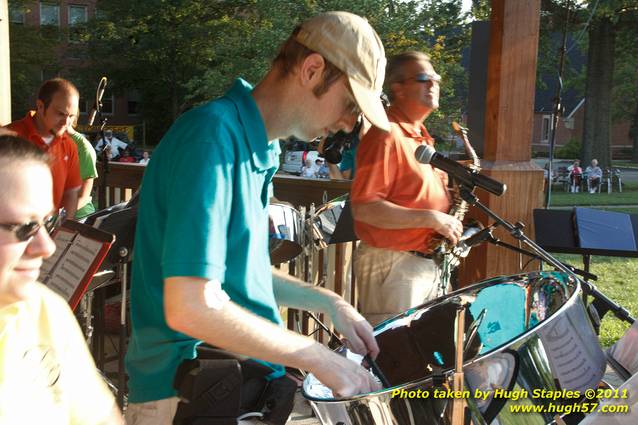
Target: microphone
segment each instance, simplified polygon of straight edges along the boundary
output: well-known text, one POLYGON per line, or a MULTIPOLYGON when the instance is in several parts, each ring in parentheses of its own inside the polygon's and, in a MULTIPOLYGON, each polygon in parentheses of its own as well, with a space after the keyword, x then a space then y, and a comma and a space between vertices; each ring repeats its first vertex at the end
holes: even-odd
POLYGON ((469 249, 473 246, 480 244, 488 240, 493 238, 492 232, 493 228, 492 226, 488 226, 477 232, 471 236, 461 241, 457 246, 461 250, 469 249))
POLYGON ((94 103, 88 119, 88 125, 91 126, 93 125, 97 112, 101 109, 101 100, 108 82, 107 77, 102 77, 99 83, 97 88, 95 101, 94 103))
POLYGON ((494 226, 492 225, 475 232, 470 236, 466 238, 461 240, 453 249, 453 253, 455 257, 460 258, 465 258, 469 253, 471 248, 476 245, 480 244, 486 241, 493 240, 494 238, 491 232, 494 226))
POLYGON ((446 172, 451 176, 455 178, 461 183, 472 188, 479 187, 500 197, 507 189, 506 185, 489 177, 479 174, 471 169, 462 164, 448 158, 436 152, 434 148, 428 145, 421 145, 416 149, 415 156, 418 161, 423 164, 427 164, 440 169, 446 172))

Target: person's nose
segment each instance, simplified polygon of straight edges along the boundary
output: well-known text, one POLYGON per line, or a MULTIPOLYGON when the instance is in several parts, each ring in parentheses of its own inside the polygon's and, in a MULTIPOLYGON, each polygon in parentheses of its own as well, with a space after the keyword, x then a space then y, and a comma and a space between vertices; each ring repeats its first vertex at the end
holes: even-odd
POLYGON ((48 232, 44 226, 42 226, 29 242, 27 248, 25 252, 31 257, 38 257, 47 258, 51 256, 54 252, 56 248, 55 244, 49 235, 48 232))

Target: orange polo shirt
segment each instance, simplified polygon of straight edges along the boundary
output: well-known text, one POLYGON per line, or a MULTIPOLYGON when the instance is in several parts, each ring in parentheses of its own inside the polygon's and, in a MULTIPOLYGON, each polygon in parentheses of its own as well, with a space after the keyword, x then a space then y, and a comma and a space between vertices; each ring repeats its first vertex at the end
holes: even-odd
POLYGON ((82 181, 80 176, 79 163, 77 148, 75 144, 66 132, 60 137, 55 137, 48 146, 38 133, 36 128, 34 119, 35 111, 30 111, 23 119, 13 122, 5 127, 16 132, 19 136, 31 142, 46 152, 50 158, 50 165, 53 181, 53 196, 54 206, 56 209, 61 207, 63 195, 66 190, 80 188, 82 181))
MULTIPOLYGON (((432 209, 447 213, 451 207, 447 189, 439 171, 435 171, 430 165, 420 164, 415 157, 415 149, 424 142, 431 145, 435 143, 423 124, 416 127, 408 122, 403 113, 396 108, 390 107, 387 112, 391 127, 390 133, 373 127, 365 134, 358 147, 356 159, 357 169, 350 196, 353 204, 367 203, 380 200, 385 200, 407 208, 424 209, 432 209)), ((435 233, 433 229, 425 228, 397 229, 385 229, 355 220, 355 232, 361 240, 374 247, 403 251, 418 251, 426 253, 428 242, 435 233)))

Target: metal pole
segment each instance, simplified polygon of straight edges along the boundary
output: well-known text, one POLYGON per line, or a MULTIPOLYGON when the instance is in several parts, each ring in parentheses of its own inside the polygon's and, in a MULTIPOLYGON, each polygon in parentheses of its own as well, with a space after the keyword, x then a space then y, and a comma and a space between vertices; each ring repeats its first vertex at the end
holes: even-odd
POLYGON ((551 133, 549 151, 548 176, 548 180, 546 196, 545 208, 548 209, 551 203, 552 176, 556 130, 558 123, 558 119, 562 112, 561 97, 563 84, 564 64, 566 52, 567 34, 570 16, 571 0, 568 0, 564 27, 563 32, 562 46, 560 52, 558 79, 558 83, 556 93, 554 100, 554 105, 550 129, 551 133))

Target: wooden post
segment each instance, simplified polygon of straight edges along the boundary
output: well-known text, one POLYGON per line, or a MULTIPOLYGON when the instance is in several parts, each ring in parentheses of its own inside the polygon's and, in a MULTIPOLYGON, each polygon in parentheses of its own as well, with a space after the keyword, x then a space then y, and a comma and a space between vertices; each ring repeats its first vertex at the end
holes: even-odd
MULTIPOLYGON (((484 157, 481 163, 484 174, 507 184, 507 193, 499 197, 480 190, 475 191, 482 203, 513 224, 519 220, 526 225, 525 233, 534 239, 532 209, 541 207, 543 200, 543 171, 531 161, 531 149, 538 40, 541 0, 492 0, 488 62, 484 144, 484 157)), ((460 285, 467 285, 488 277, 518 273, 520 271, 518 254, 496 246, 485 244, 474 248, 462 266, 459 275, 460 285)), ((505 242, 516 243, 509 235, 500 228, 494 234, 505 242)), ((473 210, 468 215, 477 218, 484 223, 489 222, 485 216, 473 210)), ((523 258, 523 265, 528 259, 523 258)))
POLYGON ((0 126, 5 125, 11 122, 11 90, 9 40, 9 27, 8 4, 7 0, 0 0, 0 126))

